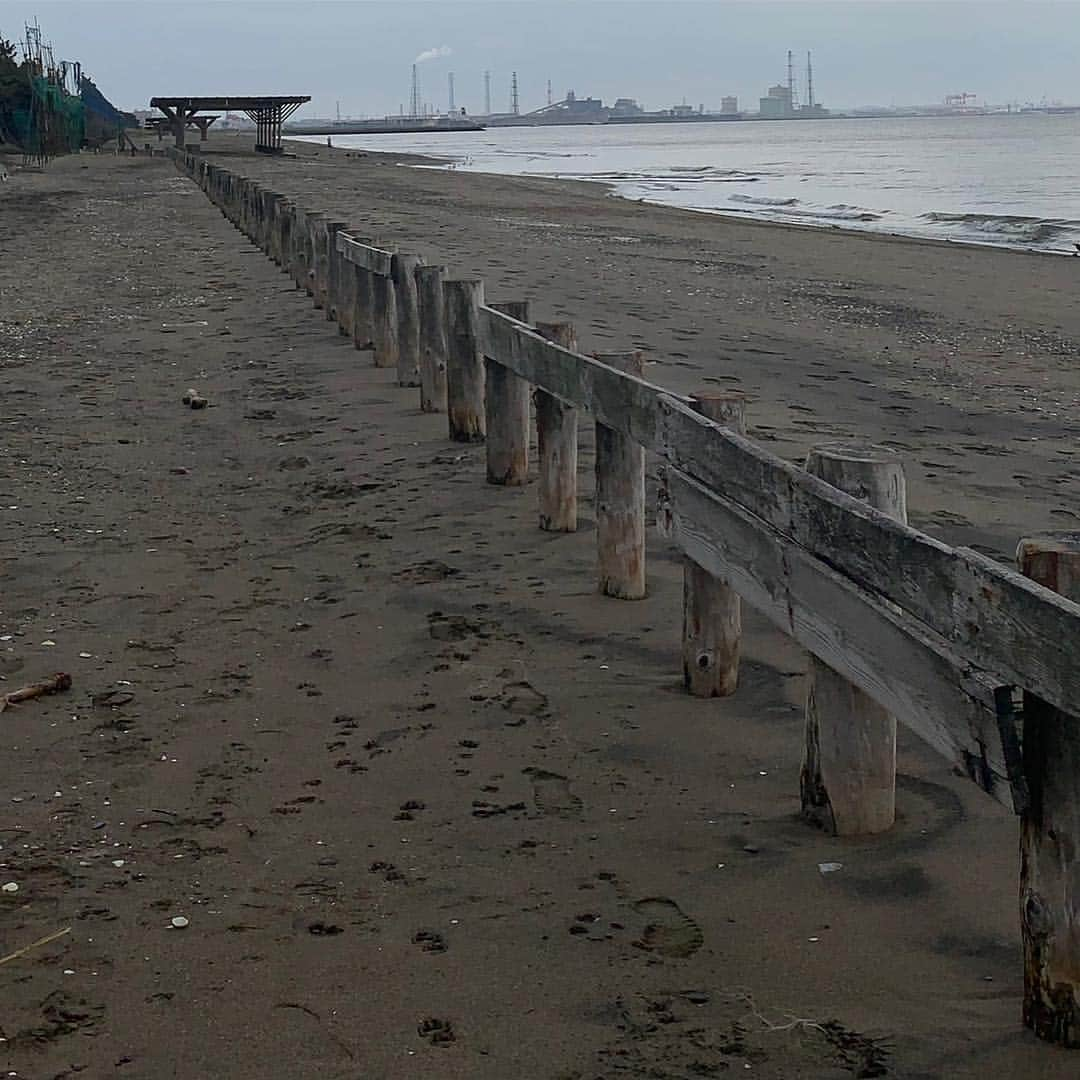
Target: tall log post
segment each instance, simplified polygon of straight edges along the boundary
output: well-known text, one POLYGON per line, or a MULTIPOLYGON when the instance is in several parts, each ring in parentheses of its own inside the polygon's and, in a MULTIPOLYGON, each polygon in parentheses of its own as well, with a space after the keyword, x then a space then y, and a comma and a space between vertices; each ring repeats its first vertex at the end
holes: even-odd
POLYGON ((394 254, 391 259, 391 278, 394 294, 397 340, 397 365, 398 385, 404 387, 415 387, 420 385, 419 366, 419 317, 416 278, 416 271, 421 261, 418 255, 411 254, 394 254))
POLYGON ((484 364, 479 345, 479 312, 484 303, 484 289, 482 280, 448 280, 443 283, 447 318, 447 362, 448 424, 450 439, 463 442, 482 441, 485 436, 485 410, 484 406, 485 374, 484 364))
MULTIPOLYGON (((596 423, 596 500, 599 591, 604 595, 622 599, 642 599, 646 594, 645 552, 645 449, 625 435, 596 423)), ((594 355, 598 361, 625 373, 640 377, 644 369, 644 355, 639 351, 594 355)))
MULTIPOLYGON (((491 485, 524 486, 528 481, 530 425, 529 384, 491 357, 485 357, 485 399, 487 480, 491 485)), ((529 306, 527 301, 491 304, 492 308, 522 323, 528 323, 529 306)))
POLYGON ((293 279, 298 289, 308 289, 310 285, 309 275, 311 270, 309 232, 309 227, 307 221, 307 211, 299 206, 295 206, 295 213, 293 235, 293 253, 291 263, 291 271, 293 279))
POLYGON ((326 222, 326 243, 324 293, 324 305, 327 321, 338 320, 339 295, 341 276, 342 255, 337 249, 337 234, 346 228, 347 222, 334 220, 326 222))
MULTIPOLYGON (((1023 767, 1029 795, 1028 809, 1021 816, 1020 907, 1024 965, 1023 1021, 1041 1039, 1071 1048, 1080 1048, 1080 721, 1026 692, 1023 709, 1023 767)), ((1041 535, 1021 540, 1017 552, 1018 567, 1024 575, 1071 600, 1080 602, 1080 532, 1041 535)))
POLYGON ((284 199, 278 205, 278 210, 276 226, 277 262, 283 273, 291 273, 291 256, 292 228, 294 211, 291 201, 284 199))
POLYGON ((445 266, 419 266, 416 272, 420 333, 420 406, 422 411, 434 413, 447 411, 447 353, 446 316, 444 292, 445 266))
MULTIPOLYGON (((356 277, 354 271, 354 265, 345 258, 343 253, 339 253, 337 315, 339 334, 349 338, 353 337, 355 324, 356 290, 356 277)), ((343 232, 351 237, 355 235, 346 228, 343 232)))
MULTIPOLYGON (((737 689, 741 646, 741 602, 737 592, 686 557, 684 564, 683 663, 684 685, 692 695, 704 697, 720 697, 732 695, 737 689)), ((693 396, 691 400, 694 408, 704 416, 741 435, 746 435, 745 395, 738 391, 706 391, 693 396)))
MULTIPOLYGON (((576 410, 558 398, 538 387, 533 395, 536 420, 539 477, 538 481, 539 525, 543 531, 572 532, 577 530, 578 415, 576 410)), ((571 351, 577 351, 577 339, 572 323, 537 323, 535 329, 540 336, 571 351)))
POLYGON ((307 263, 304 287, 313 301, 313 306, 318 309, 322 306, 319 286, 320 264, 325 233, 325 213, 317 211, 305 212, 305 221, 307 234, 305 247, 307 263))
POLYGON ((374 349, 375 320, 374 315, 374 295, 373 274, 364 268, 351 263, 354 281, 354 302, 353 345, 358 350, 374 349))
POLYGON ((377 368, 398 368, 398 329, 395 292, 390 275, 372 274, 372 338, 374 345, 374 363, 377 368))
MULTIPOLYGON (((888 711, 822 662, 811 656, 807 673, 806 744, 801 776, 802 807, 805 818, 838 836, 873 834, 888 830, 895 822, 896 719, 888 711)), ((880 447, 837 444, 813 449, 805 466, 810 473, 901 522, 907 522, 906 489, 903 468, 897 454, 880 447)))

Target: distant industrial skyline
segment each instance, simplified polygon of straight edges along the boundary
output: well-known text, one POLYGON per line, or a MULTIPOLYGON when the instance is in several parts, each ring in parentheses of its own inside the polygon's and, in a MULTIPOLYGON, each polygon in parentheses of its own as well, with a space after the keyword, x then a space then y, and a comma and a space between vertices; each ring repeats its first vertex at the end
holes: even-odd
POLYGON ((569 90, 610 101, 630 96, 652 110, 684 102, 719 110, 724 96, 738 96, 740 108, 754 109, 770 88, 787 82, 786 50, 814 54, 815 96, 829 108, 940 103, 948 96, 969 93, 990 104, 1080 100, 1080 67, 1075 60, 1075 42, 1080 39, 1080 4, 1065 2, 977 2, 762 0, 741 3, 603 0, 468 0, 373 0, 353 3, 232 0, 194 0, 184 6, 181 38, 163 35, 164 15, 177 9, 158 0, 0 0, 0 35, 19 39, 24 21, 37 17, 60 57, 80 60, 111 99, 126 107, 144 106, 153 94, 296 92, 313 96, 305 115, 385 115, 411 107, 411 64, 418 63, 421 99, 443 109, 449 104, 448 74, 455 75, 455 105, 483 114, 488 71, 493 111, 509 111, 515 70, 522 113, 547 104, 549 79, 558 100, 569 90))

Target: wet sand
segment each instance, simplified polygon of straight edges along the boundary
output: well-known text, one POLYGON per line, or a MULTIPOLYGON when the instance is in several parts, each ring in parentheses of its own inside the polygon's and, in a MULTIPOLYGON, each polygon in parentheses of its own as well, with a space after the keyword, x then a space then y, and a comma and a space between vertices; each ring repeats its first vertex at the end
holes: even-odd
MULTIPOLYGON (((749 616, 743 686, 734 698, 706 703, 683 695, 679 671, 680 561, 650 532, 650 598, 633 604, 595 596, 591 507, 578 534, 552 537, 535 529, 535 490, 485 486, 482 449, 448 442, 444 418, 419 414, 416 391, 399 390, 165 161, 98 156, 59 161, 45 174, 16 172, 0 192, 0 357, 7 403, 0 441, 0 512, 4 517, 0 659, 4 692, 60 669, 72 672, 71 692, 4 711, 0 880, 0 957, 69 926, 71 933, 0 966, 0 1065, 17 1077, 575 1078, 1072 1077, 1076 1057, 1035 1043, 1021 1028, 1015 819, 903 733, 897 829, 882 838, 838 842, 798 820, 804 658, 794 645, 749 616), (195 413, 179 401, 190 385, 211 404, 195 413)), ((1076 405, 1080 323, 1070 260, 743 224, 617 201, 590 186, 407 169, 325 151, 305 160, 243 159, 243 168, 463 275, 484 276, 489 300, 531 299, 533 318, 574 320, 585 349, 645 348, 652 380, 682 391, 717 382, 747 390, 752 434, 788 458, 820 440, 857 434, 904 450, 913 523, 1007 558, 1020 533, 1076 523, 1076 405)), ((581 479, 591 492, 591 440, 585 440, 581 479)))

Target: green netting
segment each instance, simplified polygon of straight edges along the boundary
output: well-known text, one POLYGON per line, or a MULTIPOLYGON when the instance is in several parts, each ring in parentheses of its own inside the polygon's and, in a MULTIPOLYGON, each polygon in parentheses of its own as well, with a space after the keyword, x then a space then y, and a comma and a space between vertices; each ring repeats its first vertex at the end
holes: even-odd
POLYGON ((32 94, 29 101, 17 104, 7 110, 4 125, 13 141, 30 157, 44 159, 78 150, 84 140, 85 126, 85 112, 83 102, 41 76, 31 79, 32 94))

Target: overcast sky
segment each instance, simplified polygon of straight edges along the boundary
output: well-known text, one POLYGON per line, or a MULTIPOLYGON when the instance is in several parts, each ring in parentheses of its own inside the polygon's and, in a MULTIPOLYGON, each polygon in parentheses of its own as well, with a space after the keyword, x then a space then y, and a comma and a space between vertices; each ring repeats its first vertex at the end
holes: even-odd
POLYGON ((409 103, 410 64, 424 50, 450 50, 420 65, 423 99, 445 108, 448 71, 456 73, 457 105, 482 110, 484 70, 492 71, 493 108, 509 109, 510 71, 518 71, 522 111, 545 104, 548 78, 558 100, 571 87, 581 96, 636 97, 651 109, 683 101, 718 108, 721 96, 735 93, 746 108, 786 74, 786 49, 795 50, 801 79, 807 50, 813 50, 816 96, 827 105, 936 103, 949 93, 968 91, 991 103, 1080 99, 1080 1, 962 0, 819 1, 815 0, 700 0, 488 0, 479 3, 454 0, 188 0, 0 0, 0 35, 21 39, 24 21, 37 17, 58 58, 78 59, 114 104, 129 108, 145 106, 153 94, 306 93, 314 100, 300 115, 332 115, 338 101, 343 115, 383 115, 409 103))

